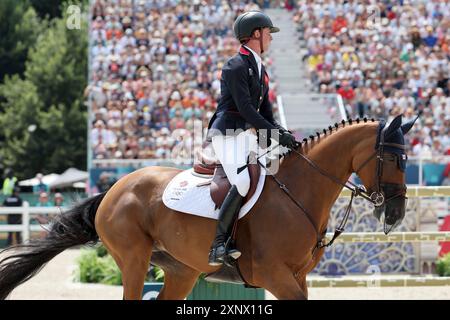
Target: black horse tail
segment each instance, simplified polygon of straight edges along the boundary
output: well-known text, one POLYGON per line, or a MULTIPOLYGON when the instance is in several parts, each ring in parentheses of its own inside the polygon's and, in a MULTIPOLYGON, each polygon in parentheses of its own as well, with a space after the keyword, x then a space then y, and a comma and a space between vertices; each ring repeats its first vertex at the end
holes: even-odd
POLYGON ((7 254, 0 261, 0 299, 3 300, 9 295, 14 288, 28 280, 38 273, 46 264, 57 255, 67 249, 74 246, 97 243, 99 239, 94 223, 97 210, 106 193, 105 192, 85 200, 67 211, 59 213, 51 222, 48 233, 45 238, 32 240, 25 243, 9 247, 1 251, 0 255, 7 254))

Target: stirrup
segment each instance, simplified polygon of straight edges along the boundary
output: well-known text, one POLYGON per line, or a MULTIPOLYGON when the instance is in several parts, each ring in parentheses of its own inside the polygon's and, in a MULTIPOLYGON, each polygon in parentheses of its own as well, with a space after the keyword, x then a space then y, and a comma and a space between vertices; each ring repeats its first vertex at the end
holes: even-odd
POLYGON ((226 242, 225 244, 226 256, 233 258, 234 260, 238 259, 241 255, 241 252, 237 249, 235 248, 234 243, 234 242, 231 236, 230 236, 226 242), (229 247, 232 246, 231 248, 229 247))
POLYGON ((227 252, 227 256, 228 256, 234 259, 234 260, 238 259, 241 255, 241 252, 239 250, 235 249, 231 249, 231 250, 227 252))

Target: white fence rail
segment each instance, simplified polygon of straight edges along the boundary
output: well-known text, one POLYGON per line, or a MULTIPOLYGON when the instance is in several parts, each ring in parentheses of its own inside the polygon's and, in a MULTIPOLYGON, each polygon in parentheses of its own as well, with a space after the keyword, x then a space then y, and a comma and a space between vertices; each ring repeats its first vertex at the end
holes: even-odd
MULTIPOLYGON (((342 233, 339 238, 335 239, 335 243, 369 243, 392 242, 415 242, 438 241, 450 241, 450 231, 434 232, 419 231, 417 232, 393 232, 387 235, 382 232, 350 232, 342 233)), ((326 236, 327 240, 331 240, 333 233, 327 233, 326 236)))
POLYGON ((46 231, 44 230, 50 226, 40 224, 32 225, 30 222, 31 215, 48 215, 57 214, 61 212, 65 208, 57 207, 33 207, 29 206, 29 203, 25 201, 22 207, 0 207, 0 215, 21 214, 22 216, 22 224, 12 224, 0 225, 0 232, 21 232, 23 241, 26 241, 30 239, 30 233, 33 232, 46 231))
POLYGON ((333 276, 332 278, 319 276, 307 276, 307 283, 309 288, 353 288, 357 287, 366 288, 397 287, 402 287, 445 286, 450 286, 450 277, 428 276, 393 275, 386 275, 374 274, 372 275, 348 276, 333 276))
MULTIPOLYGON (((420 198, 427 197, 450 197, 450 186, 435 186, 437 187, 431 186, 413 186, 407 185, 407 197, 416 197, 420 198)), ((351 192, 347 189, 343 189, 339 197, 351 197, 351 192)))

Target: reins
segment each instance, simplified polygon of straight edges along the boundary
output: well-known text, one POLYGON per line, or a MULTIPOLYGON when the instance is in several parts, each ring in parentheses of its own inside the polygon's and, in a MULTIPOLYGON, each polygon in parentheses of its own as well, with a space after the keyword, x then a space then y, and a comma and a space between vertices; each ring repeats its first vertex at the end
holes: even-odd
POLYGON ((321 232, 315 224, 310 213, 308 211, 292 194, 286 185, 273 175, 271 175, 282 191, 292 200, 295 205, 303 211, 316 232, 317 237, 317 241, 312 253, 314 255, 317 249, 321 249, 325 247, 330 247, 334 242, 342 233, 344 230, 350 214, 354 198, 360 196, 370 202, 376 207, 380 207, 388 201, 399 196, 404 195, 404 190, 400 190, 400 192, 386 199, 381 191, 381 181, 383 165, 384 146, 392 146, 404 150, 406 146, 392 143, 385 143, 385 132, 388 127, 384 127, 380 135, 380 142, 378 147, 374 153, 370 155, 370 157, 361 164, 355 172, 357 173, 369 163, 375 156, 377 157, 376 186, 376 191, 370 194, 363 185, 357 185, 348 180, 345 184, 334 176, 326 172, 310 159, 294 148, 290 150, 296 154, 304 160, 316 171, 333 182, 351 191, 351 197, 349 203, 346 208, 345 213, 340 223, 336 228, 332 239, 327 243, 323 242, 326 235, 326 228, 321 232))
POLYGON ((317 241, 312 253, 314 255, 317 249, 320 249, 331 246, 334 242, 342 233, 345 229, 345 226, 347 222, 351 211, 353 200, 356 196, 361 196, 375 204, 371 197, 367 195, 367 192, 363 186, 358 186, 351 182, 343 183, 340 180, 324 171, 316 164, 311 160, 293 148, 291 151, 295 153, 305 160, 312 168, 335 183, 340 185, 350 190, 351 192, 351 198, 349 203, 346 208, 344 216, 340 224, 335 230, 333 237, 328 243, 324 243, 325 233, 326 235, 326 228, 321 234, 318 230, 318 226, 315 225, 308 210, 297 200, 294 197, 284 183, 282 182, 272 174, 273 179, 295 204, 298 207, 303 211, 316 232, 317 237, 317 241))

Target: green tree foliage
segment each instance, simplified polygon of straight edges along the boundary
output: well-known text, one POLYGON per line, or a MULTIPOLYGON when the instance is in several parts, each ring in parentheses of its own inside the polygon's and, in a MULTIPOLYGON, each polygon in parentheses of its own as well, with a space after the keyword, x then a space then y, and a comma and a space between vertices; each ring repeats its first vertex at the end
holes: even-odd
POLYGON ((39 120, 39 112, 42 107, 36 88, 30 81, 20 79, 16 74, 13 78, 7 77, 4 85, 0 86, 0 95, 7 101, 1 105, 4 110, 0 115, 1 140, 0 151, 4 166, 12 167, 19 176, 23 173, 28 177, 33 172, 28 172, 30 164, 30 155, 36 154, 34 161, 39 161, 42 154, 36 153, 40 142, 36 140, 36 135, 32 134, 33 127, 39 120))
POLYGON ((50 21, 46 29, 42 32, 29 52, 23 79, 18 76, 7 77, 4 84, 0 86, 0 107, 3 111, 0 115, 0 153, 4 166, 12 166, 19 178, 32 177, 37 171, 50 172, 61 172, 71 166, 82 169, 86 168, 86 150, 87 110, 83 103, 83 92, 87 84, 87 21, 81 19, 81 28, 70 30, 66 27, 67 11, 63 9, 63 16, 50 21))
POLYGON ((29 48, 33 46, 44 27, 44 23, 37 17, 36 13, 27 0, 1 0, 0 5, 0 82, 4 80, 5 75, 22 74, 25 69, 25 63, 29 48))
POLYGON ((60 18, 62 13, 61 8, 61 0, 30 0, 31 3, 38 15, 42 18, 47 18, 51 19, 56 18, 60 18))
POLYGON ((43 102, 48 108, 59 103, 65 104, 69 104, 75 100, 83 91, 86 85, 87 61, 87 35, 82 30, 70 30, 66 28, 66 23, 65 19, 55 19, 49 29, 40 38, 34 49, 30 50, 29 58, 25 73, 27 79, 34 83, 37 87, 43 102))
MULTIPOLYGON (((52 19, 57 17, 59 19, 62 15, 62 5, 60 4, 64 4, 63 5, 69 1, 61 0, 30 0, 31 3, 35 10, 41 18, 48 18, 52 19)), ((90 0, 84 0, 82 1, 83 5, 88 5, 89 1, 90 0)))

